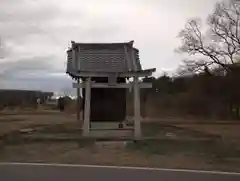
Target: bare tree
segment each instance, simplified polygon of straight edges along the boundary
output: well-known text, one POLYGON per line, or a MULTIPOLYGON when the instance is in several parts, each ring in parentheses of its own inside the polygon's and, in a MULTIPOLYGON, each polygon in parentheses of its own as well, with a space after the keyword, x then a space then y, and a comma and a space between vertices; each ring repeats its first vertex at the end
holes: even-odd
POLYGON ((197 58, 190 60, 185 60, 185 64, 186 64, 189 70, 196 71, 201 70, 205 67, 216 66, 216 65, 228 70, 228 64, 234 64, 240 61, 238 59, 240 52, 240 1, 236 0, 231 0, 218 3, 217 2, 214 12, 208 17, 207 22, 207 30, 203 31, 203 28, 201 20, 197 19, 190 20, 186 25, 184 29, 178 34, 182 41, 182 45, 179 48, 180 52, 188 53, 190 55, 196 55, 202 58, 201 59, 197 58))

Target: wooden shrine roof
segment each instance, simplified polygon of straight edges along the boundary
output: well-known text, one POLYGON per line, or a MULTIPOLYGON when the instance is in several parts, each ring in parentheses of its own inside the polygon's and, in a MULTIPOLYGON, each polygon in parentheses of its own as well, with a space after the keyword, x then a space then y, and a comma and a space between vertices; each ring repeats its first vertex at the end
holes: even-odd
POLYGON ((72 47, 67 51, 68 57, 67 68, 67 72, 70 76, 74 72, 84 71, 97 72, 113 72, 111 73, 117 72, 140 71, 142 70, 139 58, 139 50, 133 47, 133 41, 128 42, 120 43, 78 43, 72 42, 72 47))

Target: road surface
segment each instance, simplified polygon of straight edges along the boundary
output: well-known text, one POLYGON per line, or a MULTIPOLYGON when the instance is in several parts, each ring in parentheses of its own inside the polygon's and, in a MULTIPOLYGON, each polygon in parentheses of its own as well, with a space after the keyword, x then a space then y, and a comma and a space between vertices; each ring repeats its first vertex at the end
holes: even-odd
POLYGON ((136 181, 240 181, 240 174, 234 173, 212 172, 185 170, 163 169, 134 168, 128 167, 116 167, 98 166, 76 165, 69 165, 47 164, 29 164, 7 163, 0 163, 0 180, 7 181, 82 181, 136 181))

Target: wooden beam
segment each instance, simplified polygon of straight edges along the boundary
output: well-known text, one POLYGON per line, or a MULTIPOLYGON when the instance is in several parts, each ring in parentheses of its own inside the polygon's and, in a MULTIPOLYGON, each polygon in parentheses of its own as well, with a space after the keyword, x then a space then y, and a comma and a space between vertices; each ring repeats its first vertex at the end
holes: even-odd
POLYGON ((90 117, 90 112, 91 96, 91 79, 90 77, 86 79, 85 97, 85 101, 84 114, 83 132, 83 136, 88 136, 89 134, 90 117))
MULTIPOLYGON (((92 83, 91 86, 91 88, 132 88, 134 85, 134 83, 119 83, 115 85, 110 85, 107 83, 92 83)), ((152 88, 152 84, 150 83, 138 83, 139 88, 152 88)), ((86 86, 86 84, 84 83, 73 83, 73 88, 85 88, 86 86)))
POLYGON ((123 72, 117 72, 119 73, 114 72, 110 73, 112 72, 96 72, 88 71, 74 72, 70 72, 68 73, 72 75, 70 76, 77 77, 108 77, 112 75, 112 74, 116 74, 118 78, 119 77, 143 77, 150 76, 157 70, 154 68, 152 69, 148 69, 140 71, 123 72))

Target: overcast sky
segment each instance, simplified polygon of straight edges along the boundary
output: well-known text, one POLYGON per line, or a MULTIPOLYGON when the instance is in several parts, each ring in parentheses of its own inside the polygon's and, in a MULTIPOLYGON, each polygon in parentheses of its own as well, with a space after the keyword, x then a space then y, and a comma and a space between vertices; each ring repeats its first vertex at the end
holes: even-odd
POLYGON ((65 75, 66 63, 66 50, 70 44, 71 39, 77 42, 122 42, 134 40, 135 42, 134 46, 140 50, 140 57, 143 68, 157 68, 158 75, 165 71, 174 71, 178 66, 181 61, 182 57, 174 52, 174 49, 179 46, 178 32, 182 29, 189 18, 198 17, 205 18, 212 10, 217 0, 0 0, 0 40, 2 48, 0 50, 0 88, 33 89, 39 89, 51 91, 57 91, 71 87, 71 79, 65 75))

